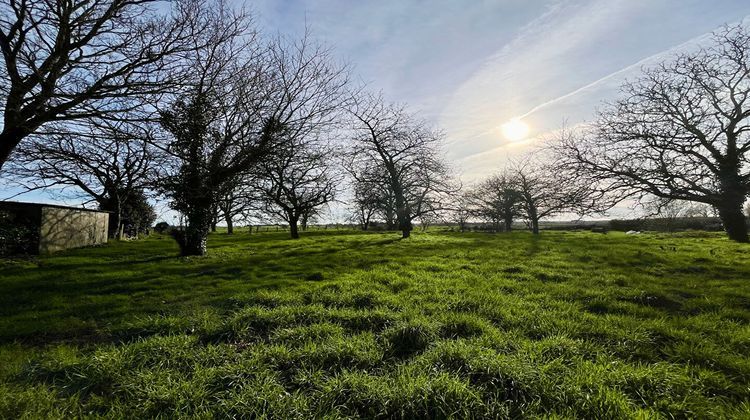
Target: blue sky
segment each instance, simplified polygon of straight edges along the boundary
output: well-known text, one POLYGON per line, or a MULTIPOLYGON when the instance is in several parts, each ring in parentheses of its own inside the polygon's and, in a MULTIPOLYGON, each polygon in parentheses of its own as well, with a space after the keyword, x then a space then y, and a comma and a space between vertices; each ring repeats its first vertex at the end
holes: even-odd
MULTIPOLYGON (((375 90, 381 90, 391 100, 405 103, 446 132, 446 154, 463 180, 469 182, 498 170, 509 158, 524 152, 540 137, 560 127, 565 120, 571 126, 589 120, 601 103, 616 96, 623 79, 637 75, 641 67, 657 61, 683 48, 690 48, 700 43, 708 33, 726 23, 750 22, 750 0, 379 0, 261 0, 245 3, 256 15, 256 21, 263 31, 298 36, 308 25, 315 38, 334 47, 338 56, 353 65, 355 75, 375 90), (530 140, 512 144, 504 139, 498 127, 508 120, 522 115, 531 129, 530 140)), ((49 201, 47 197, 34 193, 23 198, 30 201, 49 201)))

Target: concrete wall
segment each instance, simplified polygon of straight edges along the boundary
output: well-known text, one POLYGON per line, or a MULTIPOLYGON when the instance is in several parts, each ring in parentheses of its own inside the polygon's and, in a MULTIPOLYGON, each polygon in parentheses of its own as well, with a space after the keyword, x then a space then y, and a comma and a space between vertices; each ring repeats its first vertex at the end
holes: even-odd
POLYGON ((43 254, 74 248, 107 243, 107 239, 109 214, 104 212, 89 211, 66 208, 50 207, 42 207, 41 216, 39 252, 43 254))

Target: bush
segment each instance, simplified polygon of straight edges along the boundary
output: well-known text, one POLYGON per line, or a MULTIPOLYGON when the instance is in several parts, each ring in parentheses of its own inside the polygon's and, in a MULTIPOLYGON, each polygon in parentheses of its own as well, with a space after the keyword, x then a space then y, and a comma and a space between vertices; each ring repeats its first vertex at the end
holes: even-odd
POLYGON ((160 234, 162 234, 167 233, 171 226, 166 222, 163 221, 158 223, 154 226, 154 231, 155 231, 160 234))
POLYGON ((35 254, 39 241, 39 236, 38 231, 31 222, 10 212, 4 211, 0 211, 0 256, 4 256, 24 254, 35 254))
MULTIPOLYGON (((124 234, 129 237, 136 237, 140 234, 147 234, 150 228, 157 217, 153 206, 149 203, 146 195, 142 189, 135 189, 128 191, 121 191, 119 212, 120 210, 120 217, 119 222, 122 226, 124 234)), ((119 227, 117 217, 118 205, 113 201, 109 200, 100 203, 99 208, 103 210, 112 212, 110 219, 109 231, 110 236, 115 236, 119 227)))

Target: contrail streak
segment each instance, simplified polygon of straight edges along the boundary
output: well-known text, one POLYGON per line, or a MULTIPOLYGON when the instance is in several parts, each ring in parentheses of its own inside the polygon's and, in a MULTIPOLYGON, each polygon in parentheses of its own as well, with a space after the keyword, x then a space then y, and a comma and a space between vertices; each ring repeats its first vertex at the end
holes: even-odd
POLYGON ((676 52, 688 46, 694 46, 701 41, 711 36, 711 32, 691 39, 667 50, 662 51, 647 57, 635 63, 603 77, 559 97, 550 100, 536 106, 518 118, 522 119, 546 107, 569 98, 598 85, 606 81, 644 65, 665 55, 676 52))

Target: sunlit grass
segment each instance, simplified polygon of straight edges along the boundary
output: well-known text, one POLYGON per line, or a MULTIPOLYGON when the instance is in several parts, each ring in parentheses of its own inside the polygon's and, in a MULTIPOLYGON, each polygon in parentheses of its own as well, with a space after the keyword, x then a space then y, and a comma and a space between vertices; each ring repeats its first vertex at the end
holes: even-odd
POLYGON ((750 417, 750 246, 729 242, 720 234, 640 235, 544 232, 539 239, 525 233, 503 235, 432 232, 401 241, 396 234, 365 234, 354 232, 313 232, 294 242, 281 233, 212 235, 209 257, 182 259, 171 240, 159 237, 66 253, 34 260, 2 262, 0 305, 0 418, 97 416, 120 417, 178 416, 293 417, 516 417, 623 418, 638 417, 750 417))

